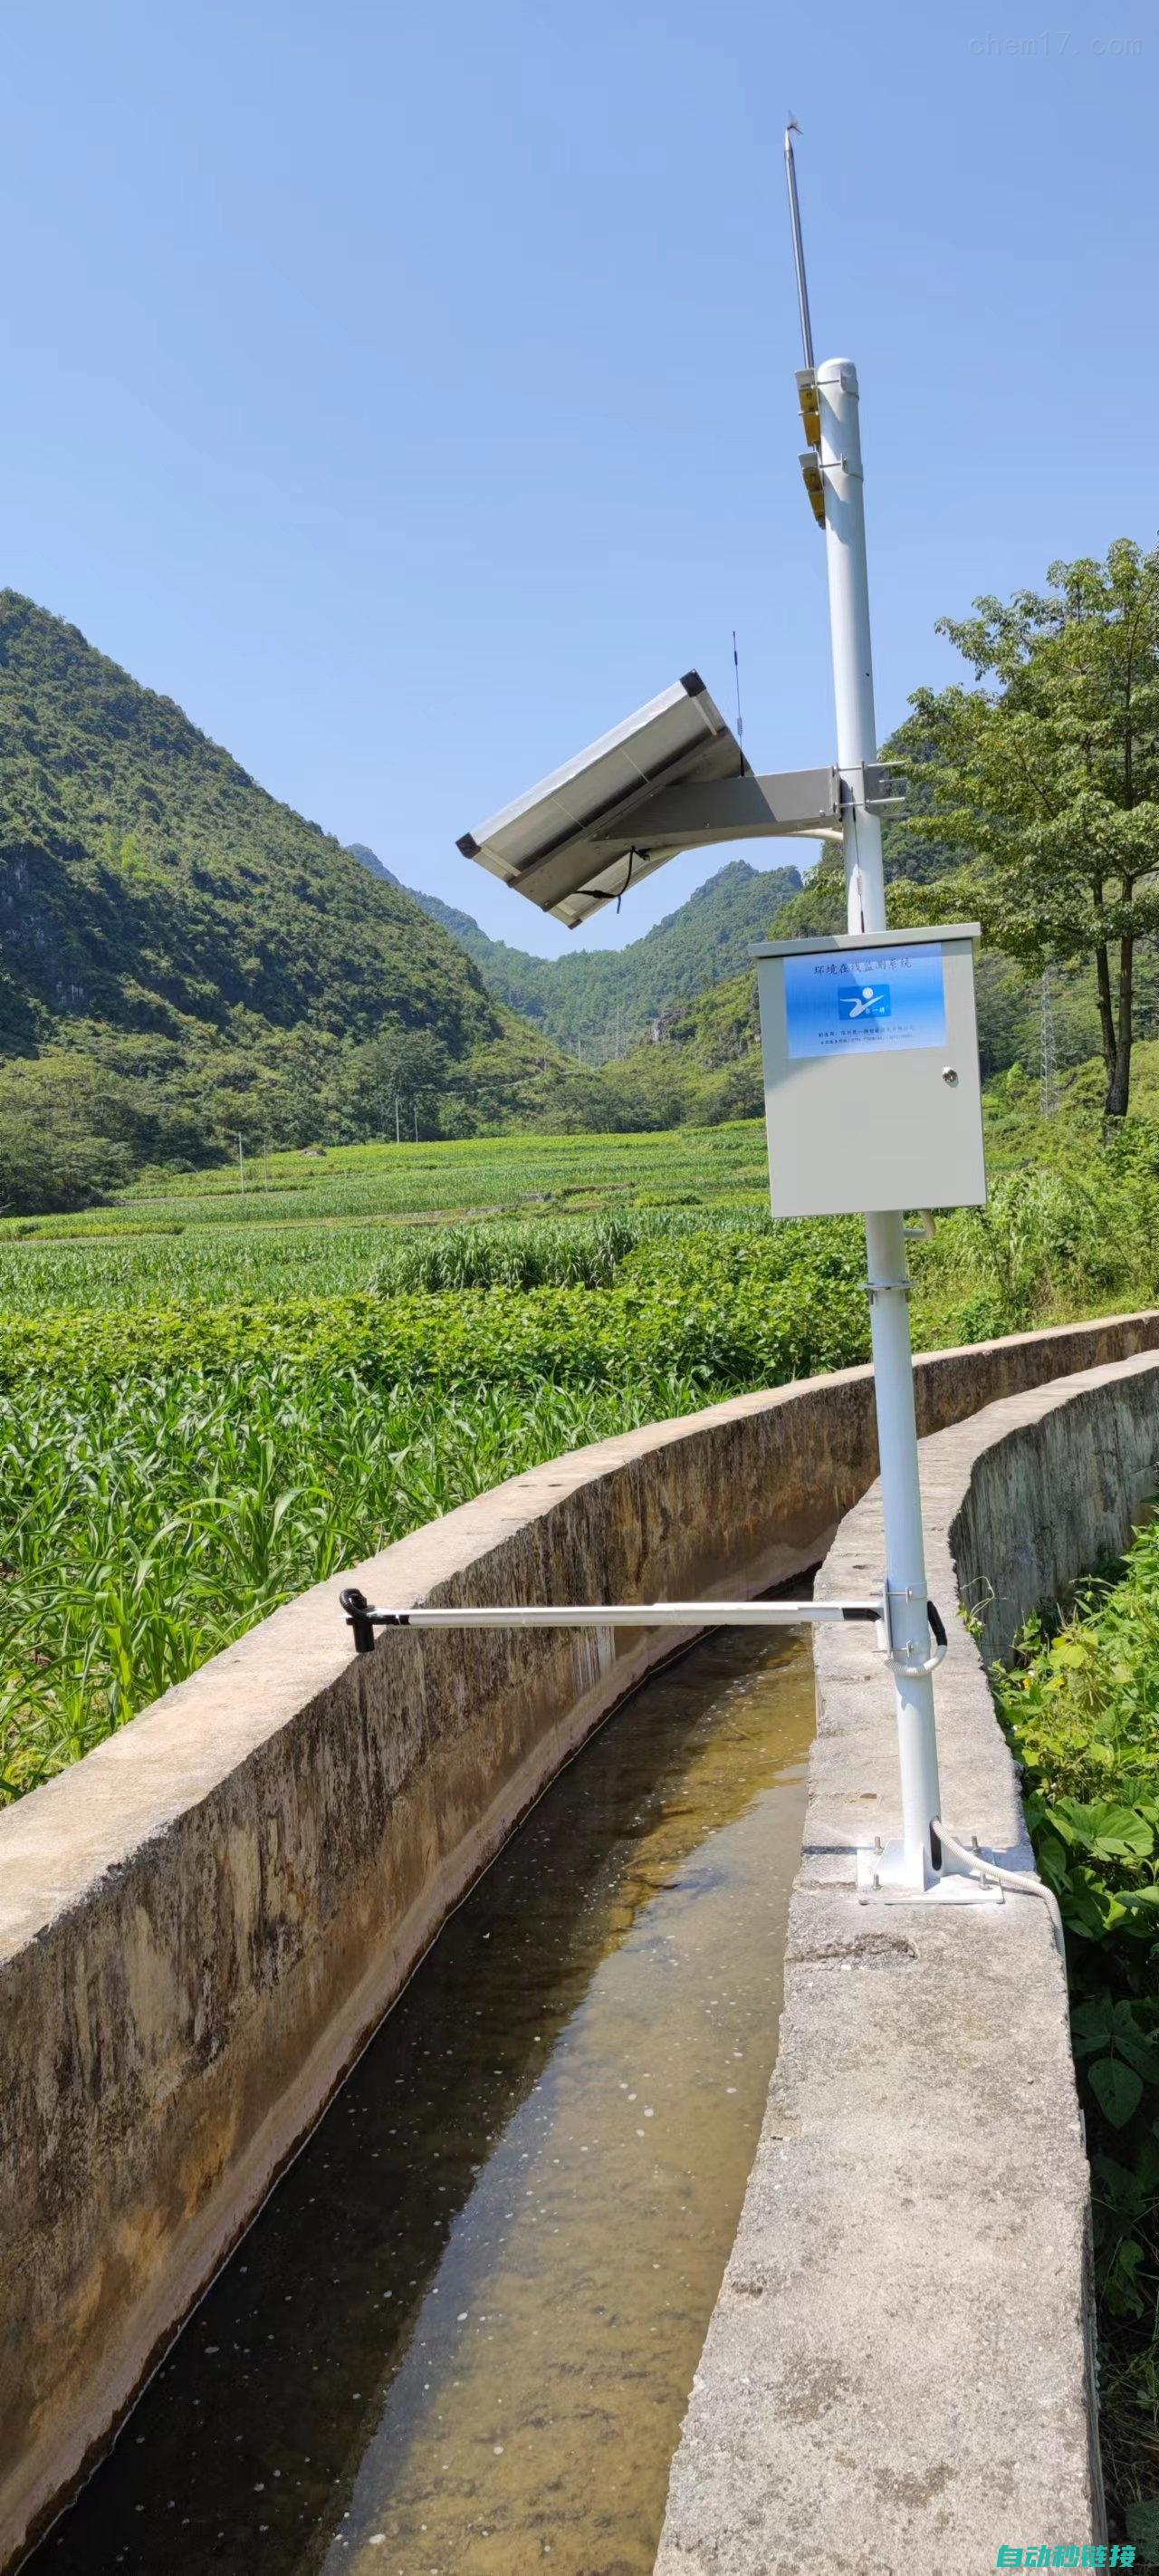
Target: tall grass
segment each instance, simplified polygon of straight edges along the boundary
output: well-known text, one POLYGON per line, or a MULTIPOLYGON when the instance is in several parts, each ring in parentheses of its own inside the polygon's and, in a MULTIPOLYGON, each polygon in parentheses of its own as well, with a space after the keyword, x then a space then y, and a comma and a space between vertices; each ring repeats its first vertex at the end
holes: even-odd
POLYGON ((1159 1184, 1145 1149, 1137 1154, 1125 1145, 1108 1156, 1091 1152, 1084 1165, 1065 1170, 1035 1170, 1001 1176, 993 1185, 986 1208, 960 1210, 940 1220, 933 1243, 913 1250, 915 1336, 924 1348, 955 1339, 978 1340, 1096 1311, 1152 1302, 1159 1293, 1159 1184))
POLYGON ((703 1384, 662 1373, 604 1388, 474 1385, 448 1391, 398 1389, 389 1401, 352 1374, 249 1364, 209 1383, 193 1370, 88 1387, 80 1400, 63 1390, 30 1387, 0 1400, 0 1800, 8 1800, 60 1770, 284 1600, 511 1474, 661 1414, 688 1412, 706 1400, 703 1384))
POLYGON ((435 1292, 494 1286, 528 1289, 546 1286, 601 1288, 611 1286, 623 1261, 645 1234, 658 1232, 658 1222, 620 1212, 580 1223, 557 1220, 454 1227, 396 1239, 374 1273, 372 1284, 379 1293, 435 1292))
MULTIPOLYGON (((740 1128, 672 1139, 503 1140, 486 1148, 418 1148, 432 1192, 455 1170, 517 1200, 550 1170, 558 1194, 534 1216, 506 1213, 442 1226, 341 1223, 230 1225, 166 1218, 167 1231, 62 1242, 0 1230, 0 1327, 7 1307, 8 1392, 0 1398, 0 1799, 46 1778, 287 1597, 521 1468, 643 1420, 687 1411, 727 1392, 858 1359, 865 1349, 864 1250, 856 1219, 771 1228, 766 1206, 734 1195, 756 1139, 740 1128), (706 1142, 735 1187, 728 1204, 687 1206, 675 1178, 706 1142), (606 1203, 588 1215, 566 1214, 569 1171, 585 1193, 602 1172, 606 1203), (615 1199, 635 1156, 636 1181, 667 1177, 668 1192, 638 1188, 636 1206, 615 1199)), ((1141 1132, 1076 1167, 1002 1176, 986 1209, 943 1218, 932 1244, 914 1246, 916 1343, 929 1349, 1159 1295, 1159 1190, 1154 1139, 1141 1132)), ((381 1188, 382 1155, 337 1156, 341 1191, 381 1188)))
POLYGON ((608 1286, 622 1261, 638 1244, 712 1225, 729 1232, 769 1231, 771 1221, 765 1209, 730 1208, 710 1218, 703 1209, 617 1209, 593 1214, 490 1218, 441 1226, 341 1224, 174 1227, 151 1235, 95 1235, 80 1241, 35 1233, 22 1240, 0 1235, 0 1313, 39 1313, 45 1308, 128 1311, 166 1305, 251 1302, 371 1291, 380 1296, 476 1287, 608 1286))

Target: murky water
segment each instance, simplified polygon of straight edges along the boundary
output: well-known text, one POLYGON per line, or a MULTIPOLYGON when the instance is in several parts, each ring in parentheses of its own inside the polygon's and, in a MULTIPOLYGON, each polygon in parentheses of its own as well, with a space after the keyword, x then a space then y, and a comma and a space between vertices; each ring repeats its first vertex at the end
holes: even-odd
POLYGON ((561 1778, 450 1924, 132 2417, 112 2455, 32 2561, 38 2576, 152 2575, 340 2576, 641 2576, 653 2566, 672 2452, 738 2215, 775 2052, 785 1914, 799 1848, 813 1710, 811 1660, 800 1638, 747 1631, 713 1639, 642 1690, 561 1778))

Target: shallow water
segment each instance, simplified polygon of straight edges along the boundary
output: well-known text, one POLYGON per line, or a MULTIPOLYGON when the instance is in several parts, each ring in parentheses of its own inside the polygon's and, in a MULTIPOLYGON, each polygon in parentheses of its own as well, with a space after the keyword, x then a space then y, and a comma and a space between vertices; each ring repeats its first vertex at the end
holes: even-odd
POLYGON ((137 2408, 110 2457, 31 2562, 37 2576, 151 2575, 344 2576, 646 2576, 655 2556, 672 2453, 739 2212, 775 2053, 785 1918, 800 1842, 814 1694, 808 1646, 794 1634, 734 1630, 706 1643, 640 1691, 557 1782, 451 1922, 137 2408))

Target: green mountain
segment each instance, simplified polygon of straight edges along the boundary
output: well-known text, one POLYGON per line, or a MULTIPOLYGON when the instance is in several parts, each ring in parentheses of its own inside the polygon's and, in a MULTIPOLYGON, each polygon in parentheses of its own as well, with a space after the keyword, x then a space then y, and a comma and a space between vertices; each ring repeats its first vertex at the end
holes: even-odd
POLYGON ((409 897, 385 883, 368 889, 365 873, 336 840, 268 795, 231 757, 196 729, 173 702, 139 686, 67 624, 9 591, 0 594, 0 1047, 30 1049, 62 1023, 89 1018, 111 1028, 183 1038, 187 1023, 221 1033, 235 1012, 280 1030, 307 1024, 338 1037, 370 1037, 386 1023, 435 1032, 454 1057, 500 1033, 499 1017, 470 964, 409 897))
MULTIPOLYGON (((760 1105, 750 944, 777 919, 802 929, 801 911, 838 901, 821 867, 802 893, 797 869, 728 864, 673 914, 627 948, 542 960, 487 937, 468 914, 404 888, 366 847, 352 852, 267 793, 170 700, 143 688, 63 621, 10 591, 0 593, 0 1210, 82 1205, 150 1166, 215 1162, 226 1152, 399 1134, 465 1135, 500 1126, 626 1129, 726 1118, 760 1105)), ((1032 1006, 1023 987, 1002 997, 1000 1059, 1030 1051, 1032 1006)))
POLYGON ((393 1124, 395 1097, 428 1132, 470 1133, 484 1123, 557 1114, 590 1123, 565 1059, 491 996, 471 960, 405 891, 368 873, 334 838, 270 796, 170 700, 142 687, 63 621, 10 590, 0 592, 0 1203, 27 1204, 40 1166, 70 1202, 149 1160, 212 1160, 239 1132, 250 1146, 376 1133, 393 1124))
MULTIPOLYGON (((756 978, 752 969, 714 985, 672 1011, 662 1025, 658 1041, 639 1046, 616 1068, 626 1095, 650 1105, 649 1123, 658 1127, 680 1123, 715 1124, 728 1119, 759 1116, 763 1108, 763 1083, 756 978)), ((1038 998, 1017 969, 999 957, 980 960, 977 983, 979 1036, 983 1073, 986 1077, 1018 1060, 1033 1065, 1037 1062, 1038 998)), ((1075 1062, 1091 1049, 1088 1029, 1070 1026, 1076 1007, 1069 988, 1059 996, 1060 1061, 1075 1062)), ((798 924, 789 922, 784 935, 797 935, 798 924)), ((805 936, 815 925, 808 920, 803 926, 805 936)))
MULTIPOLYGON (((489 937, 469 915, 424 892, 411 889, 415 902, 465 949, 490 993, 564 1046, 599 1062, 626 1053, 672 1010, 746 967, 750 945, 770 928, 785 904, 801 892, 802 878, 793 864, 762 871, 739 859, 728 864, 647 934, 617 951, 585 951, 547 961, 489 937)), ((351 847, 363 866, 397 888, 399 882, 366 844, 351 847)))

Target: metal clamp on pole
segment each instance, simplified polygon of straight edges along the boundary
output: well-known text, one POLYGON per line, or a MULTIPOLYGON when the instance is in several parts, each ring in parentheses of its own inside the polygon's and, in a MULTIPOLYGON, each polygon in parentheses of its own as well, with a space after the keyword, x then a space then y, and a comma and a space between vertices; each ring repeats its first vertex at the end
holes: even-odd
POLYGON ((922 1660, 906 1660, 910 1647, 900 1648, 895 1644, 893 1626, 893 1603, 895 1599, 911 1599, 910 1593, 891 1594, 888 1582, 883 1589, 884 1625, 886 1641, 885 1655, 894 1673, 906 1678, 914 1679, 932 1674, 944 1660, 948 1649, 947 1631, 935 1603, 927 1598, 925 1605, 925 1613, 929 1629, 935 1641, 933 1654, 922 1660))

